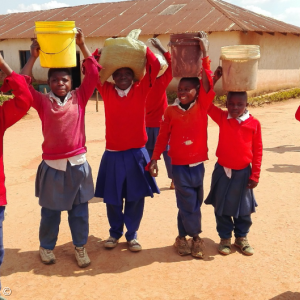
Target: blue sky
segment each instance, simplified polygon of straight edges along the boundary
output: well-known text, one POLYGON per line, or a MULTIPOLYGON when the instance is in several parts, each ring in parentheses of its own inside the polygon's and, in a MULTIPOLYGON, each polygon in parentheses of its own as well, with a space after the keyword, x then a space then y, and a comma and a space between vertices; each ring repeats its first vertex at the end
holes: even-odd
MULTIPOLYGON (((300 27, 300 0, 227 0, 227 2, 234 4, 267 16, 275 18, 280 20, 300 27)), ((1 0, 0 10, 0 14, 5 14, 14 12, 25 11, 29 11, 61 7, 104 2, 116 2, 120 0, 49 0, 1 0)))

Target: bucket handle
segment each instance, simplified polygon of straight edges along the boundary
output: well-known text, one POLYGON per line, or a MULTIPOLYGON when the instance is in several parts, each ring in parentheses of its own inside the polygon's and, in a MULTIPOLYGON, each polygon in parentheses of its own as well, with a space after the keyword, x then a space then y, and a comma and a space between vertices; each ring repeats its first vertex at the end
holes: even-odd
MULTIPOLYGON (((40 48, 40 51, 45 54, 50 55, 58 54, 64 51, 68 48, 69 48, 71 44, 72 44, 75 39, 77 31, 75 27, 72 31, 69 31, 65 32, 67 31, 61 32, 63 31, 57 32, 41 32, 45 34, 46 33, 64 33, 62 34, 69 33, 74 33, 74 36, 70 43, 63 49, 61 51, 53 53, 45 52, 40 48)), ((40 32, 35 31, 35 35, 36 34, 40 32)))

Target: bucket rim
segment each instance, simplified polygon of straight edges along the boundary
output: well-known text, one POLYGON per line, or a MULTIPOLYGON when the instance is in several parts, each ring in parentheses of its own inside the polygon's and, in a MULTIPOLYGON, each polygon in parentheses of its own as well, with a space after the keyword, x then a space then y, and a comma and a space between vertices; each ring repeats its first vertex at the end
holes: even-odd
POLYGON ((35 21, 35 27, 38 28, 47 28, 51 27, 66 28, 75 28, 75 21, 35 21))

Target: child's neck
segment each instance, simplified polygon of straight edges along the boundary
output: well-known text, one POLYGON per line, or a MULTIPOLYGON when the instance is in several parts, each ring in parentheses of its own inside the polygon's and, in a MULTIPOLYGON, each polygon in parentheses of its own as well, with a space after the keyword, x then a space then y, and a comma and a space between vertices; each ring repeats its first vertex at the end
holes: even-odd
POLYGON ((192 101, 192 102, 185 104, 180 103, 179 105, 185 110, 188 110, 191 104, 195 102, 195 100, 192 101))

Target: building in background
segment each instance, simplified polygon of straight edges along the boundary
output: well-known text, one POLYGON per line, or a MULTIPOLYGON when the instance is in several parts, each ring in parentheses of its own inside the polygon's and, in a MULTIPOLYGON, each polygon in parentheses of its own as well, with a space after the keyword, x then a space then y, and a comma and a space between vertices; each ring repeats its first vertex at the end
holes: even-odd
MULTIPOLYGON (((210 54, 213 71, 219 64, 220 50, 222 46, 242 44, 252 44, 259 45, 261 49, 261 58, 259 62, 258 85, 256 93, 262 93, 300 86, 300 28, 244 9, 220 0, 184 0, 180 1, 168 0, 136 0, 132 1, 93 4, 39 11, 1 15, 0 38, 0 49, 7 61, 17 73, 22 67, 28 58, 31 39, 35 37, 34 32, 34 21, 51 21, 74 20, 77 26, 83 29, 89 49, 93 51, 98 47, 102 47, 105 39, 109 37, 125 36, 132 30, 138 28, 142 30, 140 38, 143 42, 152 37, 158 37, 166 47, 172 33, 180 33, 205 31, 209 34, 210 48, 210 54)), ((37 63, 32 73, 38 79, 45 79, 46 70, 43 70, 37 63)), ((74 80, 80 82, 80 72, 78 67, 74 72, 74 80)), ((222 86, 220 81, 216 87, 217 94, 223 94, 222 86)), ((178 84, 175 78, 168 88, 173 91, 178 84)), ((83 58, 78 56, 78 61, 83 58)))

